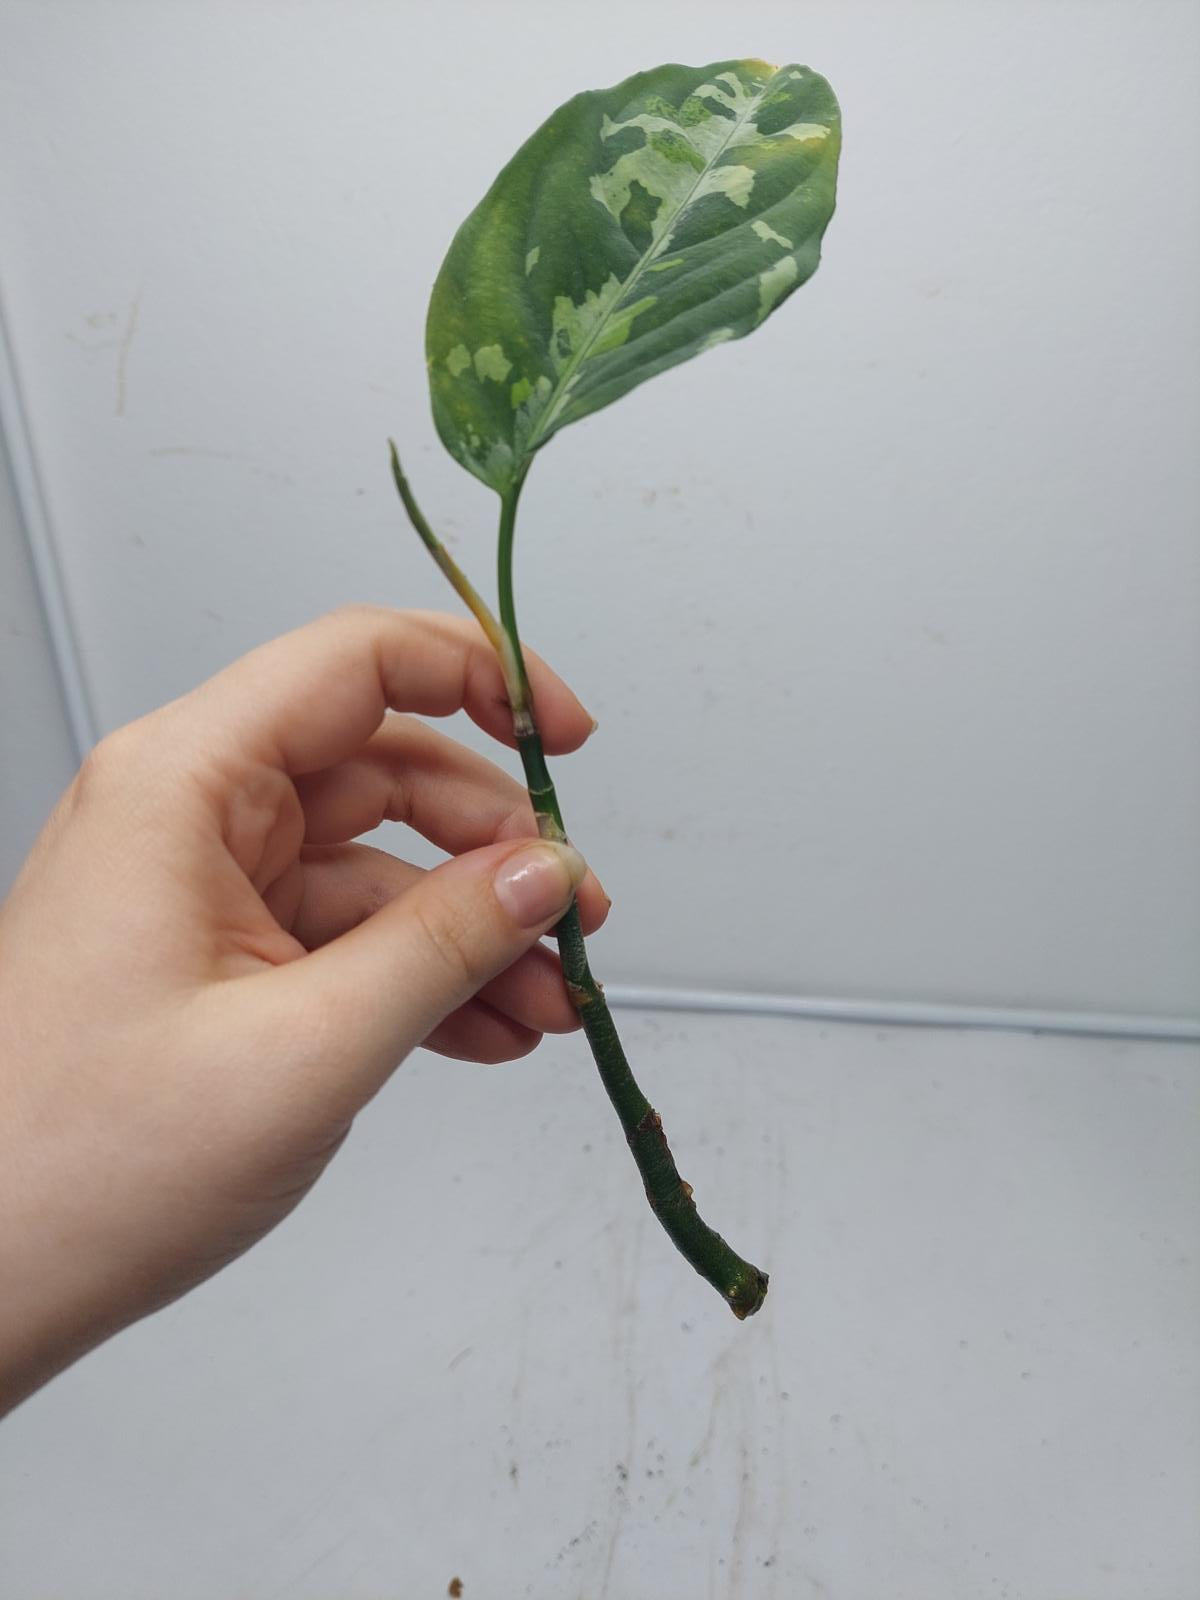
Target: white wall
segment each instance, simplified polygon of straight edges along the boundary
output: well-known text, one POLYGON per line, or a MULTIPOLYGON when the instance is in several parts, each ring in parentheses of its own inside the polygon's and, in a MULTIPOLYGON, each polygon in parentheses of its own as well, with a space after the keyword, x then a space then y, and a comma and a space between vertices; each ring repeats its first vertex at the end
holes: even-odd
POLYGON ((618 902, 596 964, 613 981, 1176 1014, 1196 1010, 1200 959, 1197 524, 1198 21, 1190 3, 932 4, 608 3, 600 31, 591 9, 557 4, 8 4, 0 5, 3 275, 29 408, 93 696, 107 728, 184 688, 254 642, 347 598, 454 606, 393 506, 382 440, 397 434, 428 512, 483 583, 492 564, 492 498, 443 456, 429 421, 421 345, 425 297, 451 233, 516 144, 565 96, 663 59, 752 54, 805 60, 828 75, 843 101, 846 137, 840 206, 818 277, 758 336, 665 377, 562 437, 538 464, 525 499, 519 578, 526 635, 574 681, 603 724, 593 747, 559 774, 569 822, 618 902))

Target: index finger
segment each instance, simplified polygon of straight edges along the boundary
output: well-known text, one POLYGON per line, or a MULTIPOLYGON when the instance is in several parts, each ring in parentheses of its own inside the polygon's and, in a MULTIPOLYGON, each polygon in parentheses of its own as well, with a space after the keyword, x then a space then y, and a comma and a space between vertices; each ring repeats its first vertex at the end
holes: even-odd
MULTIPOLYGON (((204 719, 206 748, 225 746, 233 753, 249 754, 292 775, 321 770, 359 749, 381 724, 388 709, 446 716, 461 708, 488 734, 514 747, 509 701, 496 655, 476 622, 435 613, 393 610, 366 605, 345 607, 251 651, 184 698, 194 713, 204 719)), ((534 652, 523 650, 543 742, 549 753, 565 753, 580 747, 594 726, 593 720, 570 689, 534 652)))

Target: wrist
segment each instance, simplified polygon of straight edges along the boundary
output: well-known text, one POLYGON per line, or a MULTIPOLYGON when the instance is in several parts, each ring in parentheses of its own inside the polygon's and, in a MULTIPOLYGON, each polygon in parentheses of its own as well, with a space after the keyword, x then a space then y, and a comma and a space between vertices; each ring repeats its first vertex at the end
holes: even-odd
POLYGON ((0 1417, 60 1371, 131 1320, 120 1314, 88 1219, 93 1208, 82 1199, 77 1187, 60 1175, 79 1168, 62 1161, 62 1142, 48 1138, 16 1101, 11 1084, 0 1083, 0 1417))

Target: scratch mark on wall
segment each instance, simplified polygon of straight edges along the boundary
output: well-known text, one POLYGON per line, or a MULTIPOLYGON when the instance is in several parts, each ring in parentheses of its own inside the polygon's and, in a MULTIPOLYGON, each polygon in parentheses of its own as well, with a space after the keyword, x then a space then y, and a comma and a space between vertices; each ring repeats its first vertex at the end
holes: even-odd
POLYGON ((140 287, 131 304, 127 324, 118 346, 117 367, 117 390, 115 414, 122 417, 125 413, 127 386, 127 371, 130 348, 137 329, 143 290, 140 287))
POLYGON ((519 1489, 520 1471, 522 1404, 526 1380, 530 1331, 530 1314, 528 1301, 523 1299, 520 1314, 520 1329, 517 1341, 518 1351, 510 1394, 509 1421, 505 1428, 509 1447, 508 1479, 514 1491, 519 1489))
POLYGON ((343 1549, 355 1534, 353 1528, 322 1549, 318 1554, 299 1571, 295 1573, 280 1587, 271 1590, 264 1600, 282 1600, 286 1594, 296 1588, 319 1567, 343 1549))
POLYGON ((231 462, 243 467, 249 474, 273 484, 288 487, 294 486, 295 480, 291 475, 259 464, 253 457, 227 450, 185 446, 161 446, 152 448, 146 453, 152 457, 160 458, 175 457, 231 462))
MULTIPOLYGON (((631 1467, 635 1451, 638 1423, 636 1381, 637 1294, 645 1221, 640 1215, 635 1228, 627 1278, 622 1269, 623 1261, 622 1232, 616 1229, 613 1237, 618 1249, 617 1274, 621 1288, 614 1330, 616 1334, 614 1357, 622 1372, 625 1401, 626 1440, 620 1459, 631 1467)), ((609 1593, 616 1552, 622 1534, 628 1503, 623 1481, 619 1481, 597 1600, 605 1600, 609 1593)))
MULTIPOLYGON (((693 1470, 700 1465, 711 1449, 717 1418, 724 1396, 724 1381, 720 1379, 714 1383, 711 1394, 706 1431, 690 1456, 688 1464, 689 1470, 693 1470)), ((674 1503, 679 1490, 675 1490, 668 1501, 668 1506, 674 1503)))
POLYGON ((739 1475, 737 1504, 730 1546, 730 1579, 729 1596, 731 1600, 743 1591, 742 1579, 745 1567, 745 1546, 748 1526, 752 1510, 753 1484, 750 1448, 744 1436, 739 1442, 739 1475))

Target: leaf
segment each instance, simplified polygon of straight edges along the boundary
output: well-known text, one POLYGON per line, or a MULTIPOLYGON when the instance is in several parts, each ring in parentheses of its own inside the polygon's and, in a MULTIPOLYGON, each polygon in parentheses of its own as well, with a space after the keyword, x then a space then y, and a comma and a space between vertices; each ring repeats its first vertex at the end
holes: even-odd
POLYGON ((821 239, 833 211, 841 128, 837 103, 826 80, 804 67, 746 60, 693 68, 669 64, 632 77, 611 89, 581 93, 558 109, 518 151, 456 234, 434 286, 427 323, 426 349, 435 422, 444 445, 461 464, 501 494, 521 479, 534 452, 564 426, 596 411, 659 372, 754 329, 817 269, 821 239))

